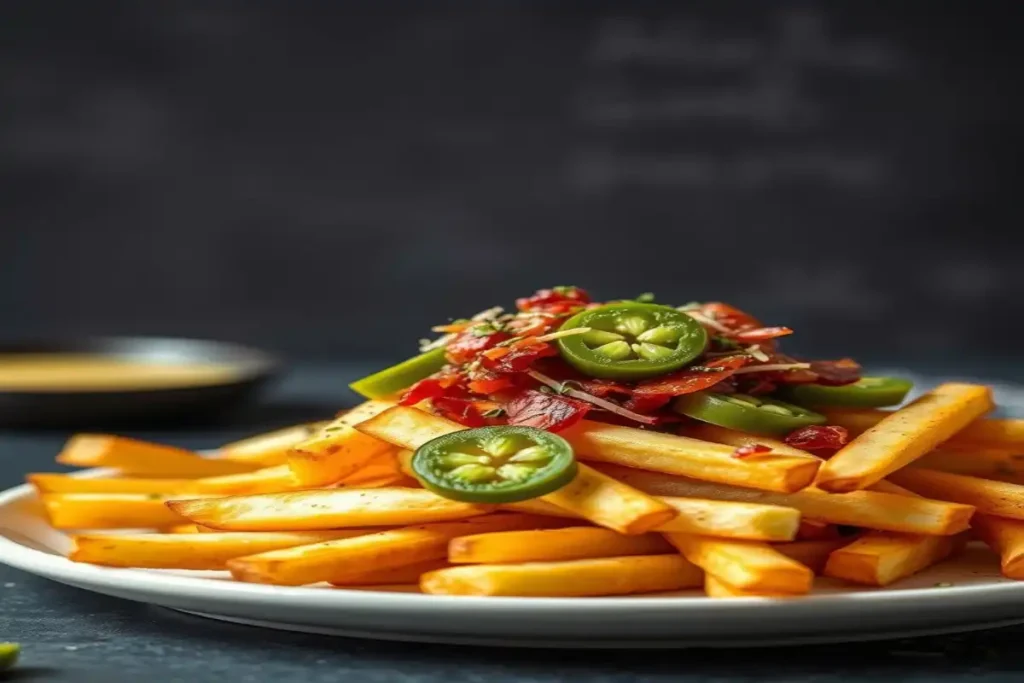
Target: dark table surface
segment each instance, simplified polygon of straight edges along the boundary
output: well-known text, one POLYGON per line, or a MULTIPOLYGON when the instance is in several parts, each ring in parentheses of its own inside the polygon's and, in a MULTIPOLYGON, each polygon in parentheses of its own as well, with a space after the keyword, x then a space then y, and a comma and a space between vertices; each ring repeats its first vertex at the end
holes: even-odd
MULTIPOLYGON (((291 682, 352 681, 360 683, 491 683, 581 681, 608 683, 655 681, 722 683, 802 681, 820 683, 855 681, 1018 681, 1024 679, 1024 658, 1021 654, 1024 626, 957 635, 873 643, 730 650, 596 651, 528 650, 381 642, 290 633, 221 623, 67 587, 0 565, 0 640, 20 641, 24 646, 21 666, 0 679, 6 681, 135 683, 146 680, 160 682, 291 682)), ((172 431, 131 431, 135 435, 200 448, 272 427, 326 415, 353 400, 343 386, 362 369, 354 366, 300 367, 271 392, 264 401, 226 424, 193 426, 172 431)), ((60 432, 0 432, 0 489, 17 485, 26 471, 55 469, 51 459, 67 434, 60 432)), ((1021 382, 1024 367, 993 369, 990 375, 1021 382)))

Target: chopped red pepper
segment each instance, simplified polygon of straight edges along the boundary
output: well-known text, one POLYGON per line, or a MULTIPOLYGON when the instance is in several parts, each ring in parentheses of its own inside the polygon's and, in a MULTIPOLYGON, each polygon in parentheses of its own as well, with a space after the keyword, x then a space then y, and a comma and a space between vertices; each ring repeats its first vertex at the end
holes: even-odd
POLYGON ((486 426, 487 421, 476 406, 476 402, 468 399, 445 397, 436 397, 431 400, 431 404, 435 412, 448 419, 452 420, 470 428, 486 426))
POLYGON ((472 380, 468 383, 468 387, 471 392, 484 395, 490 395, 513 387, 514 383, 508 377, 495 376, 493 377, 484 377, 472 380))
POLYGON ((555 432, 565 429, 579 422, 590 410, 590 404, 569 397, 527 389, 514 396, 505 406, 508 422, 512 425, 528 426, 555 432))
POLYGON ((831 386, 839 386, 854 383, 860 379, 861 366, 852 359, 846 358, 834 361, 811 361, 810 370, 817 374, 819 383, 831 386))
POLYGON ((672 396, 664 394, 656 394, 647 396, 633 396, 624 403, 623 407, 632 411, 643 414, 653 413, 663 407, 671 400, 672 396))
POLYGON ((844 427, 832 425, 812 425, 795 430, 785 437, 785 443, 795 448, 812 451, 823 450, 835 451, 841 448, 849 442, 849 433, 844 427))
POLYGON ((448 376, 444 377, 429 377, 418 382, 407 390, 399 401, 399 405, 407 406, 414 405, 426 399, 431 399, 443 396, 456 378, 448 376))
POLYGON ((557 349, 550 344, 540 342, 527 345, 509 347, 511 351, 495 361, 488 359, 483 360, 485 367, 498 373, 520 373, 526 371, 537 359, 559 355, 557 349))
POLYGON ((762 327, 761 322, 747 313, 728 304, 720 302, 710 302, 704 304, 698 311, 734 332, 762 327))
POLYGON ((507 333, 497 331, 480 333, 481 329, 487 330, 481 326, 476 326, 457 335, 446 347, 446 357, 452 364, 461 364, 469 362, 482 352, 510 338, 507 333))
POLYGON ((564 314, 590 303, 590 298, 587 292, 577 287, 554 287, 556 288, 538 290, 533 296, 517 299, 516 304, 518 309, 525 312, 540 312, 556 314, 564 314))
POLYGON ((729 356, 709 361, 701 366, 692 366, 667 376, 646 381, 638 385, 634 390, 634 397, 666 396, 670 397, 682 395, 707 389, 729 377, 738 369, 746 364, 747 360, 746 356, 729 356))
POLYGON ((746 459, 760 454, 764 454, 772 452, 772 449, 768 446, 761 444, 748 444, 735 449, 731 455, 732 458, 741 459, 746 459))

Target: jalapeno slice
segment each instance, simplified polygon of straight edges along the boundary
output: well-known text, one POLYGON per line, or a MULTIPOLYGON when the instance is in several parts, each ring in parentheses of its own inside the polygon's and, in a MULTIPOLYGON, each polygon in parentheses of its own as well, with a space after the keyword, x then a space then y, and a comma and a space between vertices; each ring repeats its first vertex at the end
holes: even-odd
POLYGON ((786 388, 785 396, 797 404, 811 406, 870 407, 879 407, 897 405, 903 401, 913 385, 910 381, 892 377, 863 377, 854 383, 838 386, 830 386, 815 384, 794 385, 786 388))
POLYGON ((572 448, 566 440, 552 433, 530 427, 499 425, 458 431, 431 440, 416 450, 412 459, 412 468, 417 478, 424 487, 444 497, 460 501, 482 503, 507 503, 535 498, 552 492, 569 483, 576 476, 577 466, 572 448))
POLYGON ((824 423, 827 417, 801 407, 773 399, 742 394, 724 394, 709 392, 697 392, 675 398, 673 405, 673 411, 698 420, 724 427, 750 433, 766 435, 783 435, 801 427, 824 423))
POLYGON ((411 358, 403 362, 370 375, 354 382, 349 385, 351 389, 369 399, 382 399, 390 397, 438 371, 446 364, 445 349, 442 347, 411 358))
POLYGON ((696 358, 705 350, 708 339, 705 329, 691 317, 670 307, 633 302, 623 302, 586 310, 572 317, 562 325, 561 330, 586 327, 591 329, 585 333, 561 338, 557 341, 562 357, 579 371, 590 376, 610 379, 633 380, 647 378, 668 373, 680 368, 696 358))

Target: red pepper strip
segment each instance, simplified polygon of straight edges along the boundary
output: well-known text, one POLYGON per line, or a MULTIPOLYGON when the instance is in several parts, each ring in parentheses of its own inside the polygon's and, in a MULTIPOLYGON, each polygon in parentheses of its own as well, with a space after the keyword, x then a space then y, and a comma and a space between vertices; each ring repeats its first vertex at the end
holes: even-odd
POLYGON ((486 359, 482 362, 486 368, 495 372, 504 373, 521 373, 530 368, 535 361, 541 358, 558 355, 558 350, 551 345, 544 343, 534 343, 529 345, 510 348, 510 352, 496 361, 486 359))
POLYGON ((527 389, 514 396, 505 406, 509 425, 528 426, 555 432, 565 429, 579 422, 590 411, 590 404, 568 397, 527 389))
POLYGON ((408 389, 399 401, 399 405, 407 406, 414 405, 426 399, 432 399, 443 396, 448 388, 453 385, 457 378, 445 376, 447 377, 428 377, 418 382, 408 389))
POLYGON ((720 302, 710 302, 705 304, 700 308, 700 312, 733 331, 745 330, 762 327, 762 323, 752 316, 730 305, 720 302))
POLYGON ((486 426, 487 421, 482 415, 472 400, 446 397, 437 397, 430 401, 435 412, 448 419, 452 420, 470 428, 486 426))
POLYGON ((785 437, 784 442, 789 445, 804 450, 838 450, 849 442, 849 433, 844 427, 832 425, 812 425, 795 430, 785 437))
POLYGON ((468 389, 475 394, 488 395, 510 388, 514 386, 513 382, 509 379, 505 377, 488 377, 479 379, 471 380, 468 384, 468 389))
POLYGON ((446 347, 446 356, 449 362, 456 364, 461 364, 469 362, 476 358, 480 353, 495 346, 499 343, 510 338, 510 335, 503 332, 497 332, 481 335, 475 334, 472 328, 457 335, 446 347))
POLYGON ((634 389, 634 397, 666 396, 671 397, 695 392, 707 389, 729 377, 738 369, 747 363, 747 356, 730 356, 712 360, 701 366, 686 368, 678 372, 662 377, 643 382, 634 389))
POLYGON ((763 327, 742 331, 737 333, 733 336, 737 341, 744 342, 763 342, 792 334, 793 330, 787 327, 763 327))
POLYGON ((653 413, 664 406, 671 400, 672 396, 664 394, 646 396, 636 396, 632 397, 625 402, 623 407, 632 411, 643 414, 653 413))
POLYGON ((563 313, 589 303, 590 299, 588 292, 577 287, 561 287, 553 289, 541 289, 531 296, 517 299, 515 304, 520 311, 538 311, 554 313, 563 313))

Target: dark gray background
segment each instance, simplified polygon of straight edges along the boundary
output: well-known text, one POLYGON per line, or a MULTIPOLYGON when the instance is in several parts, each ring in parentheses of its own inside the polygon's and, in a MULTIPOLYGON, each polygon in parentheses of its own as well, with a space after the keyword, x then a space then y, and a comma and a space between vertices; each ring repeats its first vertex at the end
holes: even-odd
POLYGON ((1020 57, 1013 2, 354 2, 217 1, 85 2, 5 1, 0 12, 0 309, 4 335, 132 333, 184 335, 249 341, 298 356, 400 358, 434 325, 549 284, 579 284, 606 298, 654 291, 665 301, 724 298, 798 330, 790 350, 885 359, 1016 355, 1022 283, 1016 272, 1024 247, 1017 184, 1022 147, 1020 57))

